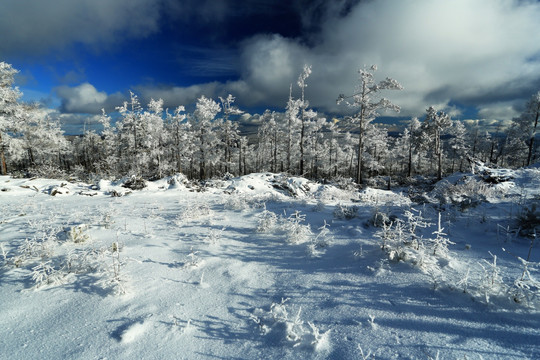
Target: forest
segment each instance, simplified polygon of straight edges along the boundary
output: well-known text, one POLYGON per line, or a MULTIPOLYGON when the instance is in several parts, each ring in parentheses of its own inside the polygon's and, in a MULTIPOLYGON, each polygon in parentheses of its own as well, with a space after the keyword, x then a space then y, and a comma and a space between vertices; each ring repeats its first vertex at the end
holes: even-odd
POLYGON ((446 113, 431 106, 422 114, 407 121, 398 135, 391 135, 386 128, 376 122, 377 117, 392 112, 399 112, 400 107, 384 97, 392 91, 406 91, 396 80, 388 78, 381 81, 375 79, 376 65, 358 70, 358 85, 353 94, 336 94, 337 102, 352 111, 352 115, 338 118, 327 118, 310 107, 306 89, 312 69, 306 65, 293 86, 283 112, 266 110, 263 114, 252 116, 258 125, 256 131, 244 131, 239 118, 244 112, 236 106, 233 94, 214 100, 201 94, 192 113, 187 113, 184 106, 178 106, 174 110, 164 109, 163 100, 151 100, 145 107, 134 92, 130 92, 130 99, 117 107, 114 114, 103 113, 100 119, 101 131, 87 130, 79 136, 64 136, 59 120, 47 117, 36 104, 21 103, 21 92, 14 84, 14 76, 18 71, 9 64, 0 62, 0 147, 1 173, 22 177, 38 176, 51 178, 116 179, 127 176, 153 180, 181 172, 191 179, 227 178, 258 172, 288 173, 316 180, 348 180, 360 185, 385 180, 390 186, 391 180, 403 185, 416 176, 434 179, 459 171, 470 169, 470 162, 480 162, 500 167, 517 168, 533 164, 537 159, 536 131, 540 112, 540 91, 532 95, 521 115, 513 119, 510 127, 491 133, 477 125, 466 127, 462 121, 453 119, 446 113))

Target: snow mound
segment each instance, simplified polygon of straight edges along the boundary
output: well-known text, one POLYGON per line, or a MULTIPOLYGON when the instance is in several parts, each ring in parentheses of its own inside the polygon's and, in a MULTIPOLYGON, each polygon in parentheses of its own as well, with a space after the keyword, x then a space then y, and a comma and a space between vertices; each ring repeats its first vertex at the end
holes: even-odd
POLYGON ((316 183, 305 178, 301 177, 288 176, 284 174, 262 173, 254 173, 224 181, 225 192, 231 194, 245 194, 273 196, 277 198, 290 198, 327 200, 331 201, 350 200, 357 197, 357 193, 354 191, 340 189, 333 185, 316 183))
POLYGON ((132 324, 131 324, 121 331, 120 337, 120 341, 125 344, 133 342, 135 340, 144 334, 146 326, 144 322, 137 322, 132 324))
POLYGON ((298 177, 288 177, 282 174, 262 173, 256 173, 247 175, 231 179, 225 182, 228 186, 226 187, 225 191, 232 194, 235 193, 244 193, 262 195, 270 193, 281 195, 296 197, 303 197, 307 196, 311 193, 313 184, 314 186, 315 184, 304 178, 298 177))
POLYGON ((407 206, 411 204, 411 201, 408 196, 401 193, 396 193, 392 191, 371 188, 367 188, 360 192, 360 201, 372 204, 381 205, 407 206))
POLYGON ((433 201, 437 200, 444 203, 458 204, 462 207, 466 207, 475 206, 482 202, 495 203, 506 201, 510 197, 519 197, 523 199, 534 199, 540 197, 540 169, 534 168, 530 168, 514 170, 510 169, 496 169, 483 166, 476 166, 474 173, 455 173, 436 183, 434 188, 428 195, 433 201))

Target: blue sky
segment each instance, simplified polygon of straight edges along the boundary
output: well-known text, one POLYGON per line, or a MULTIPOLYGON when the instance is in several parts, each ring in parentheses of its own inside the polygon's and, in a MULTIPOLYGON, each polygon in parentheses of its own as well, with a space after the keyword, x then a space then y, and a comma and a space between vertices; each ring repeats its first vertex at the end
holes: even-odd
POLYGON ((266 108, 283 109, 289 93, 289 84, 295 84, 304 64, 311 64, 313 68, 306 93, 311 105, 321 112, 338 115, 348 110, 335 104, 339 93, 352 93, 357 82, 357 68, 377 63, 379 79, 389 76, 401 82, 405 90, 384 94, 402 107, 401 118, 424 115, 426 107, 433 106, 465 121, 477 120, 487 127, 506 124, 521 111, 525 100, 540 89, 540 1, 524 0, 397 0, 375 1, 341 0, 294 0, 288 1, 242 0, 1 0, 0 5, 0 60, 8 62, 21 71, 16 81, 28 100, 41 101, 51 114, 61 119, 67 132, 77 132, 83 122, 94 123, 101 108, 111 112, 125 101, 131 89, 146 103, 151 98, 163 98, 167 107, 191 106, 200 95, 216 98, 230 93, 237 97, 237 105, 251 113, 261 112, 266 108))

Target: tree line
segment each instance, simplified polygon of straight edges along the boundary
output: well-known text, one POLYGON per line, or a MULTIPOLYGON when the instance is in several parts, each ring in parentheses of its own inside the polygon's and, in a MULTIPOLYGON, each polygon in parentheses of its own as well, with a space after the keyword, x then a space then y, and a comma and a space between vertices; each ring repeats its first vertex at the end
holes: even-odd
POLYGON ((534 164, 538 157, 536 134, 540 110, 540 91, 530 98, 523 113, 514 119, 508 129, 492 134, 476 126, 466 127, 460 120, 454 120, 446 113, 429 106, 422 120, 411 118, 400 134, 394 137, 383 127, 373 121, 384 111, 399 111, 399 107, 381 95, 387 91, 403 89, 395 79, 375 80, 376 65, 359 69, 358 86, 351 95, 338 95, 337 102, 353 109, 355 114, 338 119, 327 119, 309 106, 305 91, 312 71, 310 66, 305 66, 296 83, 301 96, 293 98, 293 85, 283 113, 267 110, 259 116, 256 134, 248 134, 242 131, 238 118, 244 112, 234 105, 235 99, 232 95, 214 100, 201 95, 197 100, 194 112, 188 114, 182 105, 171 111, 164 108, 162 99, 152 100, 144 107, 136 94, 130 92, 130 98, 117 108, 115 121, 104 111, 100 118, 102 131, 88 130, 81 136, 65 137, 58 120, 47 117, 36 105, 20 102, 21 92, 14 85, 15 68, 4 62, 0 62, 0 174, 52 176, 67 176, 109 178, 133 176, 154 180, 180 172, 193 179, 238 176, 254 172, 283 172, 315 179, 352 178, 358 185, 375 176, 387 176, 404 179, 419 175, 440 178, 445 174, 466 170, 471 159, 504 167, 520 167, 534 164))

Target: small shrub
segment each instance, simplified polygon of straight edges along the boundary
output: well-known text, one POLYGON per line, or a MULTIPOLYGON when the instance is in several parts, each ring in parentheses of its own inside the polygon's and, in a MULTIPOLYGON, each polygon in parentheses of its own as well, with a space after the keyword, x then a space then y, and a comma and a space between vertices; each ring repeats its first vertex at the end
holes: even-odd
POLYGON ((269 232, 273 231, 276 227, 278 222, 278 216, 274 213, 270 211, 267 211, 266 206, 259 216, 259 219, 258 219, 256 231, 262 233, 269 232))
POLYGON ((35 289, 45 285, 56 285, 63 284, 66 274, 60 270, 56 269, 51 265, 51 261, 43 262, 32 268, 32 279, 35 283, 35 289))
POLYGON ((293 347, 298 347, 306 349, 312 349, 316 351, 323 351, 329 348, 329 337, 330 331, 323 332, 312 322, 305 322, 301 319, 302 311, 301 306, 294 317, 290 316, 287 304, 289 298, 285 298, 278 302, 273 302, 268 312, 260 309, 256 309, 255 314, 250 315, 251 320, 257 325, 261 335, 266 335, 270 333, 275 333, 293 347))
POLYGON ((73 226, 68 232, 68 239, 74 243, 82 243, 87 242, 90 238, 90 237, 86 232, 87 228, 88 230, 88 225, 84 224, 80 224, 80 225, 73 226))
POLYGON ((321 256, 329 245, 331 241, 330 229, 328 229, 329 225, 325 221, 323 226, 319 227, 319 232, 316 236, 311 238, 311 241, 308 246, 308 251, 309 255, 313 257, 317 257, 321 256))
POLYGON ((344 205, 340 203, 339 202, 336 206, 333 214, 336 219, 344 219, 349 220, 355 218, 357 215, 358 210, 358 206, 350 205, 344 205))
POLYGON ((298 244, 310 241, 310 240, 313 235, 309 225, 305 225, 301 224, 305 221, 306 216, 298 211, 296 211, 290 215, 286 222, 284 223, 283 227, 287 234, 287 238, 288 242, 294 244, 298 244))
POLYGON ((527 237, 532 237, 538 232, 540 232, 540 211, 538 208, 538 202, 533 202, 523 207, 520 213, 517 218, 517 225, 519 228, 519 235, 527 237))
POLYGON ((126 181, 122 186, 123 187, 128 188, 132 190, 140 190, 144 189, 147 185, 145 180, 141 177, 133 175, 131 178, 126 181))

